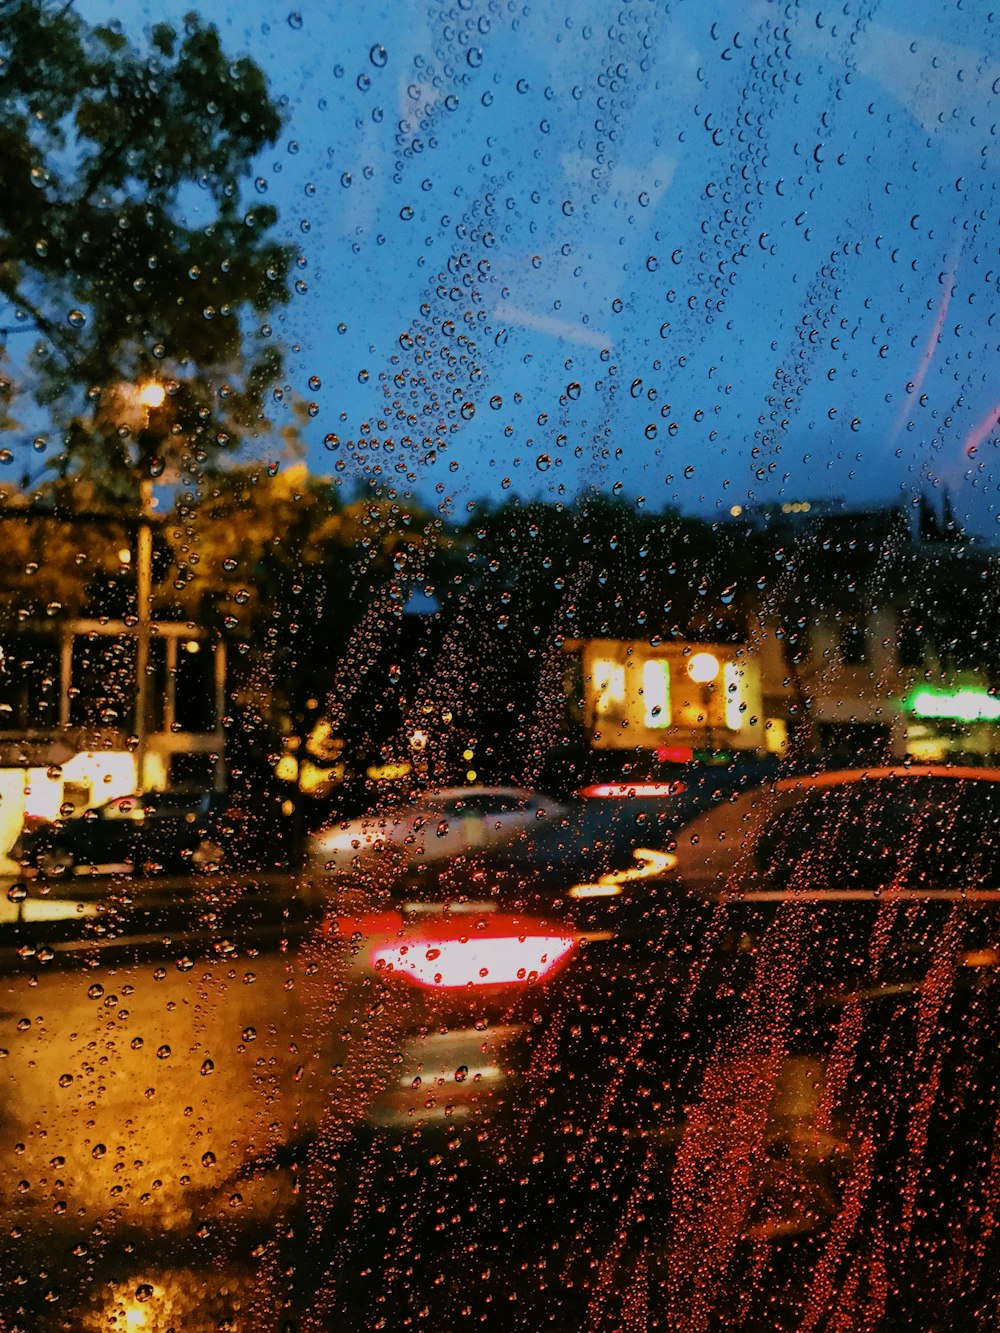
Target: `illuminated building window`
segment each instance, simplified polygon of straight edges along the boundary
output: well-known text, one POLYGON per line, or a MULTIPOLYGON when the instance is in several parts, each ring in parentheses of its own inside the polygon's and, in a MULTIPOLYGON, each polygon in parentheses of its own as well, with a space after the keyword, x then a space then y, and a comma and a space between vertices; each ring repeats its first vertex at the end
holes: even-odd
POLYGON ((643 665, 643 694, 645 709, 644 723, 647 728, 661 728, 669 726, 671 721, 669 682, 669 664, 663 659, 649 659, 643 665))
POLYGON ((625 673, 624 666, 607 659, 599 659, 593 665, 593 680, 595 692, 595 708, 598 715, 620 711, 625 699, 625 673))
POLYGON ((742 725, 742 717, 741 706, 744 702, 743 695, 743 672, 736 664, 731 662, 724 664, 725 724, 731 730, 739 730, 742 725))

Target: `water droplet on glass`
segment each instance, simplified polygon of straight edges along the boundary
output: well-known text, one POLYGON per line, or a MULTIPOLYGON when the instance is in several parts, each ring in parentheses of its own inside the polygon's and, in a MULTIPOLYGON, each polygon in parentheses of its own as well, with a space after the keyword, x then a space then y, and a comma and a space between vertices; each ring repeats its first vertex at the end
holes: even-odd
POLYGON ((74 328, 82 328, 86 323, 86 314, 81 310, 77 309, 73 309, 68 313, 67 322, 74 328))
POLYGON ((542 453, 536 460, 536 469, 541 472, 547 471, 551 466, 551 459, 549 455, 542 453))
POLYGON ((370 60, 373 66, 377 68, 384 68, 388 59, 388 54, 386 48, 380 44, 376 44, 371 47, 369 55, 370 60))

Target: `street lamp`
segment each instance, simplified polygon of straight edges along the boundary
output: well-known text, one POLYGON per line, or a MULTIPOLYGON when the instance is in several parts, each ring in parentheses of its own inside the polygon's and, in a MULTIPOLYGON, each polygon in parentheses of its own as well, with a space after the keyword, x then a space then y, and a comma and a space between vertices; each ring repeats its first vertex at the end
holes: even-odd
POLYGON ((696 683, 702 686, 703 705, 707 729, 709 749, 714 751, 714 738, 711 714, 711 694, 712 684, 720 673, 720 662, 713 653, 702 651, 693 655, 687 667, 689 677, 696 683))
MULTIPOLYGON (((150 653, 152 598, 152 547, 153 481, 150 452, 157 433, 150 430, 151 414, 163 407, 166 397, 166 387, 155 379, 135 384, 121 383, 111 392, 111 408, 118 425, 134 437, 138 451, 139 508, 136 545, 136 591, 137 607, 135 719, 137 786, 140 792, 145 790, 145 764, 148 741, 148 676, 150 653)), ((120 552, 123 564, 129 563, 120 552)))

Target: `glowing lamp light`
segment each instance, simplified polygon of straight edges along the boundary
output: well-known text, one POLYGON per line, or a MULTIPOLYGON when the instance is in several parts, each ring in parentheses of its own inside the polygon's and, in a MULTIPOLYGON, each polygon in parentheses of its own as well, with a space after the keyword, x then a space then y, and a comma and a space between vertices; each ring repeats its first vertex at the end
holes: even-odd
POLYGON ((719 673, 720 667, 719 661, 714 654, 707 652, 698 652, 692 657, 687 668, 690 678, 698 684, 707 684, 715 680, 719 673))
POLYGON ((421 934, 373 947, 370 955, 373 966, 379 971, 402 977, 419 987, 431 989, 462 989, 471 987, 529 985, 553 975, 574 951, 577 945, 577 936, 564 933, 552 933, 541 923, 526 923, 523 919, 495 917, 483 928, 470 933, 467 924, 457 928, 446 921, 432 924, 421 934))
POLYGON ((950 691, 927 688, 920 688, 912 693, 903 705, 917 717, 971 722, 976 721, 1000 721, 1000 700, 984 691, 970 688, 963 688, 950 691))
POLYGON ((161 407, 165 399, 165 389, 163 385, 154 381, 143 383, 139 391, 139 399, 143 406, 154 409, 161 407))

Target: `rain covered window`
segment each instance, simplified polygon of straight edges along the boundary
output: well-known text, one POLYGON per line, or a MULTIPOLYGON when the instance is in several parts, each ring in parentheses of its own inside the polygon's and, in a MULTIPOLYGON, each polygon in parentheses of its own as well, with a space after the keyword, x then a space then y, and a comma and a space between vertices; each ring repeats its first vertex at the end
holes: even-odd
POLYGON ((974 0, 914 3, 406 0, 369 5, 0 0, 0 1143, 0 1327, 12 1329, 355 1329, 986 1330, 996 1326, 1000 774, 996 152, 1000 75, 995 14, 974 0))

